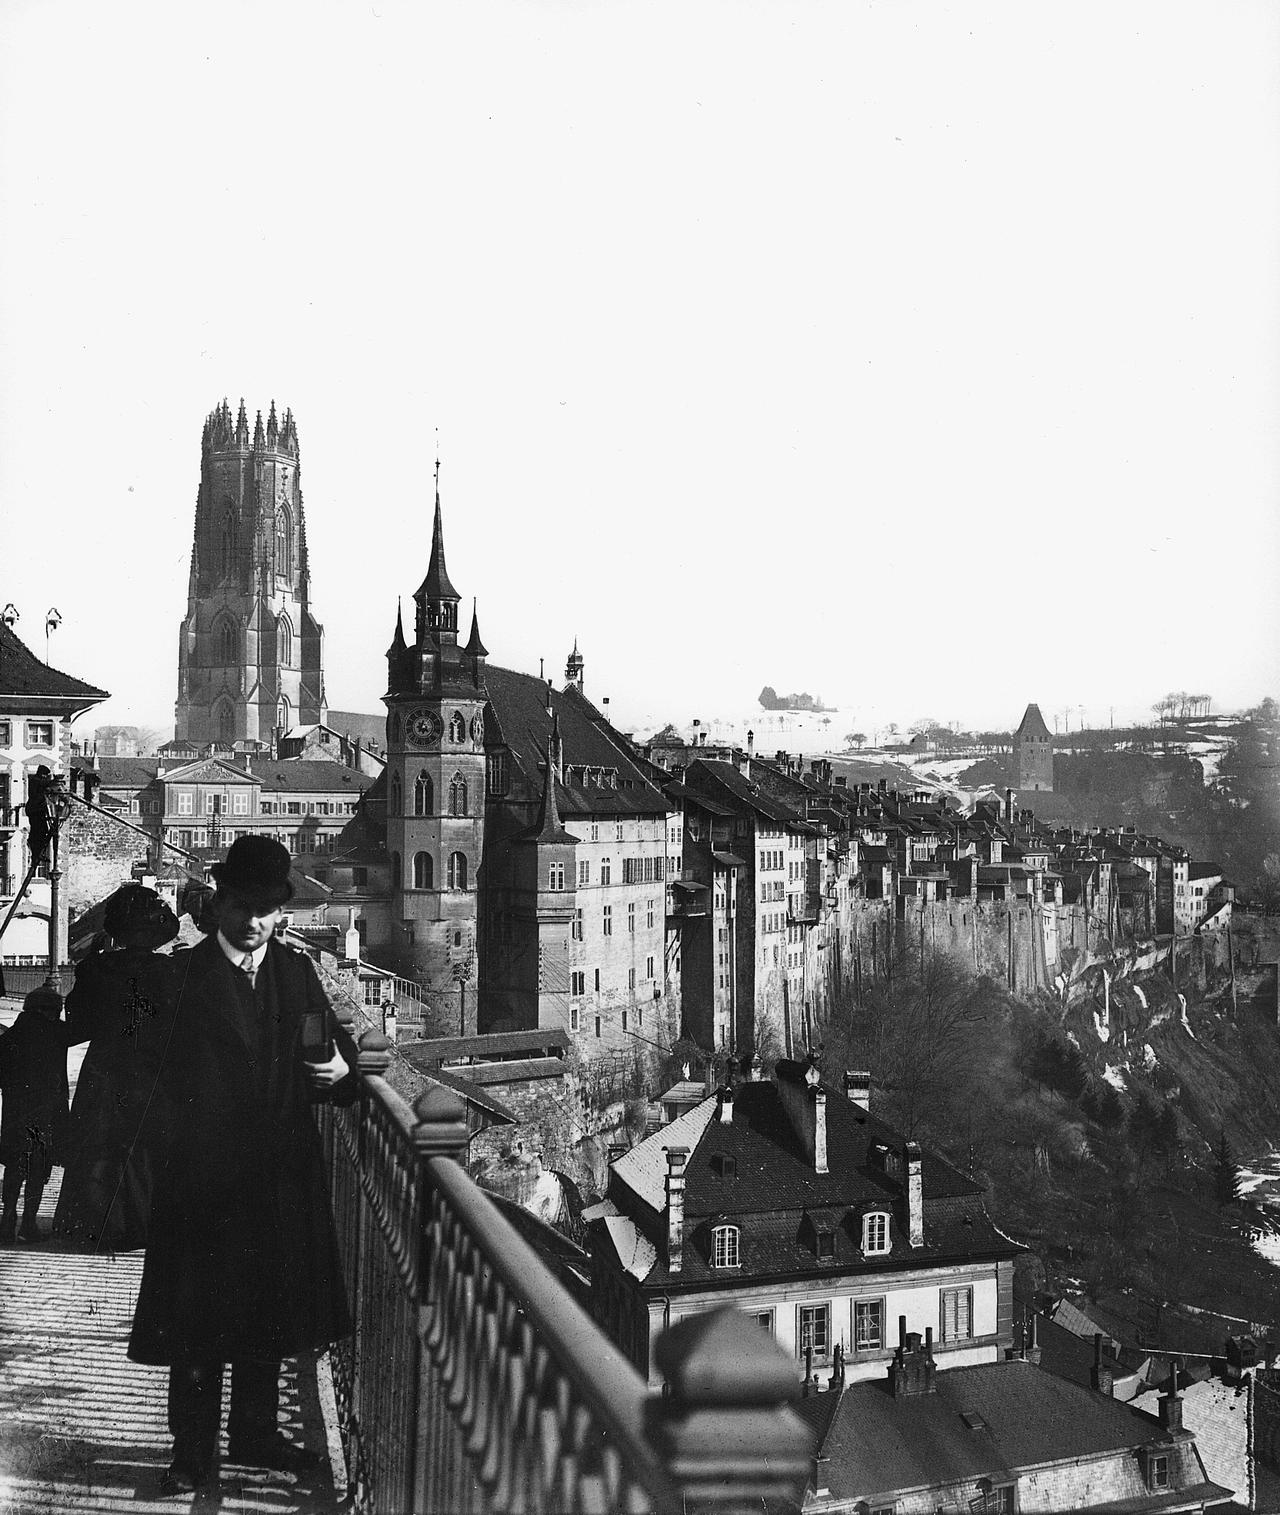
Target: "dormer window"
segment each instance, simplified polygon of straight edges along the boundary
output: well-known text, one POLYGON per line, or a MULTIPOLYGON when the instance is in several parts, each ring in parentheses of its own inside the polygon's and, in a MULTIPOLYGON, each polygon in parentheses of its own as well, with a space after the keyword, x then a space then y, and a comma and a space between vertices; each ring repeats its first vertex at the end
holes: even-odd
POLYGON ((721 1153, 712 1155, 711 1164, 713 1171, 723 1178, 732 1178, 737 1176, 737 1157, 721 1153))
POLYGON ((835 1259, 835 1233, 828 1229, 819 1229, 816 1233, 815 1248, 816 1257, 820 1261, 830 1261, 835 1259))
POLYGON ((714 1228, 712 1235, 712 1263, 715 1268, 736 1268, 740 1266, 739 1238, 739 1228, 731 1225, 722 1225, 714 1228))
POLYGON ((1154 1452, 1147 1450, 1144 1459, 1144 1476, 1149 1490, 1153 1492, 1163 1491, 1169 1489, 1169 1459, 1167 1454, 1154 1452))
POLYGON ((885 1255, 891 1250, 890 1232, 890 1218, 888 1212, 874 1211, 863 1216, 862 1227, 862 1250, 864 1255, 885 1255))

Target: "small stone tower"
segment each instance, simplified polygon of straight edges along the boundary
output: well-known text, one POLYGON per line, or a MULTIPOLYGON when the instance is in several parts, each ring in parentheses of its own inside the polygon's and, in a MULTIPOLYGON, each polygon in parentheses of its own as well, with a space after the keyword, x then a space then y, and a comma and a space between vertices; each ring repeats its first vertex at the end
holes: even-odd
POLYGON ((1017 788, 1021 791, 1053 791, 1053 747, 1051 735, 1036 703, 1027 706, 1021 722, 1014 735, 1014 748, 1017 766, 1017 788))
POLYGON ((485 798, 485 657, 474 606, 469 640, 458 644, 458 595, 449 578, 445 561, 437 466, 435 509, 431 555, 426 575, 415 595, 415 640, 407 644, 400 613, 388 653, 387 732, 387 847, 391 869, 393 928, 398 931, 397 952, 410 975, 430 990, 456 992, 459 1004, 459 1031, 474 1032, 477 979, 476 944, 478 881, 483 861, 485 798))
POLYGON ((187 611, 180 630, 176 737, 199 744, 253 742, 269 747, 275 729, 323 721, 326 712, 323 679, 323 629, 312 616, 297 429, 290 410, 279 423, 273 401, 265 428, 259 411, 251 436, 243 400, 234 421, 225 398, 204 423, 187 611))
POLYGON ((565 689, 576 688, 579 693, 583 693, 584 660, 578 649, 577 639, 575 638, 573 649, 566 662, 565 677, 565 689))

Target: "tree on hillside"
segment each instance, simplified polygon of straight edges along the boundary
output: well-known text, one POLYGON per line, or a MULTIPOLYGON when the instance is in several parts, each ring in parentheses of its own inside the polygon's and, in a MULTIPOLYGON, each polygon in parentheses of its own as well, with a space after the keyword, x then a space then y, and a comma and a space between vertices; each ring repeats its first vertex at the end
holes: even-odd
POLYGON ((673 723, 667 723, 661 730, 655 733, 651 740, 651 744, 662 745, 671 745, 683 743, 683 738, 681 734, 673 723))
POLYGON ((1223 1129, 1220 1135, 1220 1141, 1215 1155, 1213 1177, 1215 1202, 1221 1207, 1240 1201, 1241 1196, 1240 1181, 1241 1174, 1223 1129))
POLYGON ((765 685, 758 695, 758 702, 763 709, 772 710, 778 709, 780 703, 775 689, 771 686, 765 685))
POLYGON ((845 739, 847 751, 856 748, 861 750, 867 739, 865 733, 859 732, 854 732, 846 735, 845 739))

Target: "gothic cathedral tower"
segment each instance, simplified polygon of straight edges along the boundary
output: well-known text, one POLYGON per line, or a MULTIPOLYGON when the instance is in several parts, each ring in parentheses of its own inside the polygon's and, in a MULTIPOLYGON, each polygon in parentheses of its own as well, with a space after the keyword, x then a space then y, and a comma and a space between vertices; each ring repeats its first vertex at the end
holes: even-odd
POLYGON ((274 401, 265 428, 259 411, 251 440, 243 399, 234 422, 226 399, 205 420, 187 612, 180 633, 176 735, 179 740, 227 745, 243 740, 269 746, 275 728, 320 722, 326 714, 322 662, 323 629, 312 617, 297 430, 290 410, 278 424, 274 401))
POLYGON ((460 1031, 475 1031, 478 876, 483 862, 485 795, 485 656, 474 608, 469 641, 458 645, 458 594, 449 579, 445 562, 437 467, 433 538, 427 575, 416 593, 415 641, 407 645, 399 612, 388 659, 387 726, 387 846, 391 868, 393 923, 403 931, 399 954, 426 989, 458 994, 460 1031))

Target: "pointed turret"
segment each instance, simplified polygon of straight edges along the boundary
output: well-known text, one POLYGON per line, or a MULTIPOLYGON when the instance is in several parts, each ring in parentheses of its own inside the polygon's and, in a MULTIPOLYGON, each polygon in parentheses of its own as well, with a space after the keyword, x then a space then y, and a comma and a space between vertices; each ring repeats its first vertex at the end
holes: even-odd
POLYGON ((473 616, 469 638, 464 650, 469 655, 473 657, 480 657, 487 656, 487 649, 482 642, 478 626, 478 617, 475 599, 473 597, 473 616))
POLYGON ((236 425, 236 442, 238 446, 247 447, 249 440, 249 432, 246 409, 243 397, 241 396, 236 425))
POLYGON ((576 636, 573 649, 567 661, 565 670, 566 688, 574 687, 581 693, 583 689, 583 679, 584 661, 579 651, 576 636))
POLYGON ((456 648, 457 634, 457 609, 460 597, 449 579, 445 562, 441 505, 439 489, 439 466, 437 461, 434 522, 431 553, 426 576, 414 596, 417 607, 416 632, 419 645, 423 644, 426 633, 434 633, 434 639, 442 646, 451 644, 456 648))
POLYGON ((392 642, 385 655, 390 659, 401 656, 408 651, 408 646, 404 636, 402 616, 402 603, 398 597, 396 624, 392 642))
POLYGON ((559 739, 557 727, 553 724, 552 735, 548 742, 543 794, 541 802, 537 831, 528 839, 540 844, 556 842, 573 844, 576 840, 563 826, 559 815, 556 788, 558 773, 555 749, 559 739))
POLYGON ((257 410, 253 438, 253 446, 257 449, 262 449, 265 445, 265 439, 261 411, 257 410))
POLYGON ((271 400, 266 432, 267 445, 273 449, 276 448, 279 436, 279 430, 274 399, 271 400))

